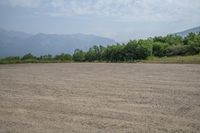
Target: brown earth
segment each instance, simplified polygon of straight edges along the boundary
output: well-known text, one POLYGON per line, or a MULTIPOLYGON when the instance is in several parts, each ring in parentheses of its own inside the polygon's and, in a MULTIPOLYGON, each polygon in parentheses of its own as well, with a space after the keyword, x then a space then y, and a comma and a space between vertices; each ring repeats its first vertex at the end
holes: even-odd
POLYGON ((69 64, 31 64, 9 65, 0 65, 0 133, 69 133, 73 132, 94 133, 115 133, 119 132, 126 133, 188 133, 200 133, 200 65, 154 64, 124 64, 73 63, 69 64))

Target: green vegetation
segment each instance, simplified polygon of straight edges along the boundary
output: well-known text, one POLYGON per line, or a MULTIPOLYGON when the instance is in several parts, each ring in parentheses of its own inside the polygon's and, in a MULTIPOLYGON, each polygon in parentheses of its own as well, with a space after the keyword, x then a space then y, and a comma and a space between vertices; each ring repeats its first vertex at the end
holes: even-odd
POLYGON ((81 62, 86 61, 85 58, 86 53, 84 51, 77 49, 74 51, 73 58, 74 61, 81 62))
POLYGON ((131 40, 126 44, 120 44, 110 45, 105 47, 100 45, 99 47, 95 45, 87 51, 85 51, 78 49, 75 50, 73 55, 63 53, 59 55, 54 56, 50 55, 46 55, 38 57, 34 56, 30 53, 27 54, 22 57, 7 57, 0 60, 0 64, 15 63, 37 63, 60 62, 137 62, 139 61, 144 62, 148 62, 171 63, 199 63, 200 43, 200 33, 198 34, 191 33, 183 38, 179 36, 175 35, 168 35, 163 37, 161 36, 152 38, 136 40, 131 40), (195 54, 197 56, 191 56, 195 54))
POLYGON ((164 57, 160 57, 162 58, 151 56, 150 58, 149 56, 147 60, 142 60, 139 62, 146 63, 161 63, 165 64, 170 63, 187 64, 200 64, 200 55, 191 55, 189 56, 180 56, 164 57))

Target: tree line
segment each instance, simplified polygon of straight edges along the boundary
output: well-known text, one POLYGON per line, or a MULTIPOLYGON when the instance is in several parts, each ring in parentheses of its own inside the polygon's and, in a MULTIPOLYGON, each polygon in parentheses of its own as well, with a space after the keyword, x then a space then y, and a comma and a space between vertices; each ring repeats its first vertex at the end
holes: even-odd
POLYGON ((117 44, 105 46, 99 45, 100 46, 95 45, 87 50, 89 51, 84 51, 80 49, 76 49, 73 54, 69 54, 63 53, 55 56, 49 55, 45 55, 38 57, 34 56, 30 53, 27 54, 22 57, 20 57, 12 56, 1 59, 1 61, 8 62, 20 63, 21 62, 74 62, 96 62, 94 61, 101 62, 130 62, 138 60, 143 60, 150 56, 162 57, 165 56, 179 56, 192 55, 199 54, 200 52, 200 33, 196 34, 194 33, 190 33, 185 37, 183 37, 176 35, 159 36, 152 38, 136 40, 131 40, 126 44, 122 43, 122 44, 117 43, 117 44))

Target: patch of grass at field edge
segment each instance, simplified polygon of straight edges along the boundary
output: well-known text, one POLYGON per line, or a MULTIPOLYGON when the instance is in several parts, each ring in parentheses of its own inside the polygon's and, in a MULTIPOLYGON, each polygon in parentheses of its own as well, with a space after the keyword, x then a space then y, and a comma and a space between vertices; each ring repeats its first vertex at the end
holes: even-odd
POLYGON ((151 56, 146 59, 148 60, 142 60, 138 62, 147 63, 167 63, 165 64, 169 63, 186 64, 200 64, 200 55, 195 55, 191 56, 181 56, 165 57, 160 57, 162 58, 151 56))

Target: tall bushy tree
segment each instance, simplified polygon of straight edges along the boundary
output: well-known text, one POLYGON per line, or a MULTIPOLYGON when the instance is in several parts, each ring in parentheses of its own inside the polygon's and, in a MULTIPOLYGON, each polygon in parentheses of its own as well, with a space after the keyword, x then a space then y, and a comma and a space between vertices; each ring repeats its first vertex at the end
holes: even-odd
POLYGON ((152 55, 152 42, 153 44, 152 40, 147 40, 149 39, 145 40, 139 40, 138 42, 137 51, 136 49, 137 53, 137 59, 146 59, 147 57, 152 55))
POLYGON ((43 55, 38 58, 40 60, 52 60, 53 58, 54 57, 50 54, 46 55, 43 55))
POLYGON ((136 51, 137 47, 137 41, 135 40, 130 40, 127 44, 127 46, 126 44, 124 48, 125 60, 128 61, 129 61, 137 59, 137 55, 136 51))
POLYGON ((85 52, 79 49, 76 49, 74 52, 73 56, 73 60, 76 61, 81 62, 85 61, 85 52))
POLYGON ((35 57, 30 53, 26 54, 22 57, 22 60, 29 60, 36 59, 36 57, 35 57))
POLYGON ((163 36, 155 37, 154 36, 153 41, 156 42, 166 43, 170 45, 179 45, 183 44, 183 38, 182 37, 175 34, 176 35, 169 34, 171 35, 169 35, 162 37, 163 36))
POLYGON ((193 55, 196 54, 200 53, 200 32, 199 34, 189 33, 191 34, 187 34, 189 35, 185 37, 184 41, 185 45, 188 45, 188 53, 193 55))
POLYGON ((184 55, 188 55, 188 46, 184 45, 175 45, 167 47, 166 51, 165 56, 171 56, 184 55))
POLYGON ((167 43, 159 42, 154 42, 152 46, 153 46, 152 51, 154 53, 151 53, 155 56, 162 57, 166 55, 167 51, 167 50, 169 46, 167 43))
POLYGON ((85 59, 88 61, 96 61, 101 59, 101 51, 100 46, 98 46, 94 45, 93 47, 89 49, 85 56, 85 59))
POLYGON ((133 41, 129 41, 127 45, 125 46, 124 51, 125 58, 127 61, 134 60, 143 59, 147 58, 147 57, 152 55, 152 42, 154 41, 150 40, 141 40, 137 41, 135 40, 133 41))
POLYGON ((62 53, 63 54, 57 55, 53 58, 56 60, 65 61, 71 61, 72 60, 72 56, 70 54, 66 54, 62 53))
POLYGON ((164 37, 165 39, 165 43, 168 43, 170 45, 182 45, 183 43, 183 38, 182 37, 175 34, 176 35, 166 35, 168 36, 164 37))

